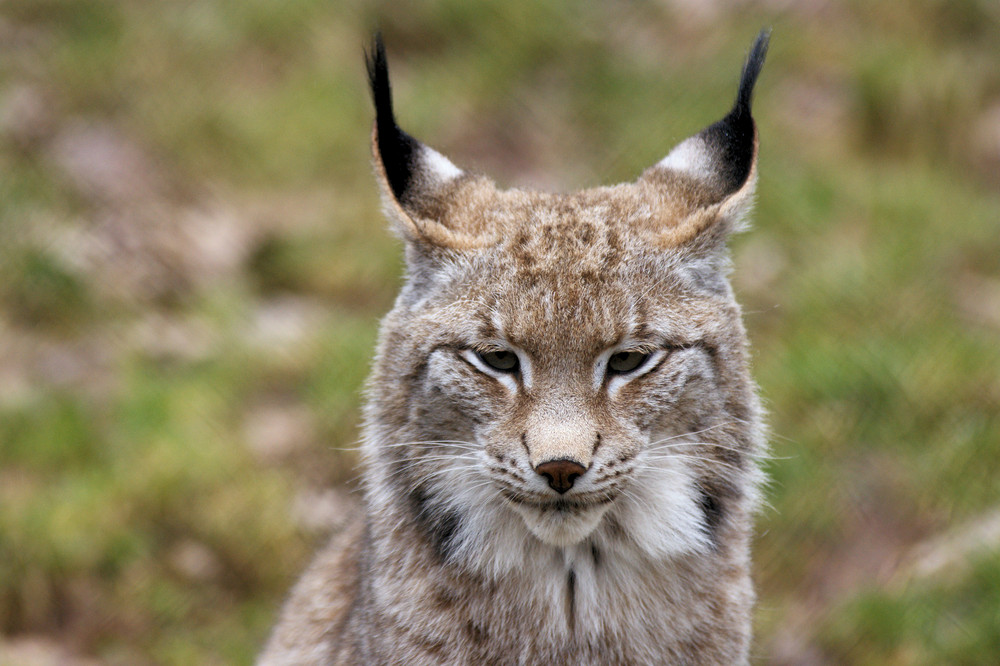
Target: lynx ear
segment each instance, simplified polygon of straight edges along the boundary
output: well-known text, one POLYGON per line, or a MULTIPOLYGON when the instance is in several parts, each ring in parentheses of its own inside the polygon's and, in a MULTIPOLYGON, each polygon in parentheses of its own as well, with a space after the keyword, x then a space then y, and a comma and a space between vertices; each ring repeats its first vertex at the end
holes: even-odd
POLYGON ((663 232, 663 244, 674 246, 690 241, 710 230, 710 237, 723 239, 739 224, 750 205, 756 180, 757 142, 756 126, 751 114, 751 105, 753 89, 764 62, 771 32, 762 29, 753 44, 743 69, 736 100, 728 115, 678 145, 662 160, 644 173, 640 180, 655 185, 677 208, 680 221, 663 232))
POLYGON ((372 135, 372 147, 374 167, 380 186, 384 207, 389 218, 408 241, 453 249, 462 249, 482 246, 485 241, 472 235, 447 227, 442 221, 449 193, 466 174, 440 153, 421 143, 399 128, 394 117, 385 48, 380 34, 375 34, 371 49, 366 55, 367 71, 376 114, 372 135))

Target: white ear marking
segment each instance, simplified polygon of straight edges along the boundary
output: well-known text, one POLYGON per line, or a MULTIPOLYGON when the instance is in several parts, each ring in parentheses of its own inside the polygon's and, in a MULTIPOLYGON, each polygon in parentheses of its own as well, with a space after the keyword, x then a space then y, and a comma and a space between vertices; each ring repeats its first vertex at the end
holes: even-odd
POLYGON ((462 175, 463 171, 442 154, 425 145, 422 148, 420 157, 424 167, 440 182, 447 182, 462 175))
POLYGON ((711 159, 703 139, 696 135, 685 140, 672 149, 669 154, 656 164, 657 168, 685 173, 700 179, 712 177, 711 159))

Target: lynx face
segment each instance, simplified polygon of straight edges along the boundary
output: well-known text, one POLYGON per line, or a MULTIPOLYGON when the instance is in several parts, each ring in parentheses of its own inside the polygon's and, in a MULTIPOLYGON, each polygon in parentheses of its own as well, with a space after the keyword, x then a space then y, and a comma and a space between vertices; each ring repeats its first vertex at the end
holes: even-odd
POLYGON ((761 442, 758 405, 746 370, 744 330, 726 278, 728 263, 724 241, 748 208, 756 175, 756 130, 750 114, 750 95, 767 46, 762 35, 747 62, 736 105, 727 117, 681 144, 633 183, 563 195, 498 189, 485 177, 469 175, 395 126, 383 53, 379 44, 369 64, 378 116, 372 142, 387 213, 407 243, 408 282, 383 326, 367 415, 368 494, 374 505, 402 496, 443 558, 495 572, 517 567, 526 551, 549 547, 632 552, 655 559, 720 547, 720 535, 742 521, 753 502, 761 442))

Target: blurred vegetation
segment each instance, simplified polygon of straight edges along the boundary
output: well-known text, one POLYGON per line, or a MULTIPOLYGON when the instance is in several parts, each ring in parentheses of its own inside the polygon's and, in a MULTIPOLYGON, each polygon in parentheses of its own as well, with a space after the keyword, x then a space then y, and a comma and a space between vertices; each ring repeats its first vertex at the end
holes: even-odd
POLYGON ((1000 7, 990 0, 742 2, 416 2, 404 8, 350 0, 205 0, 195 3, 112 0, 9 0, 0 6, 0 608, 0 664, 30 664, 40 649, 69 664, 248 664, 264 639, 282 597, 318 542, 335 526, 354 478, 358 409, 377 324, 399 285, 400 249, 382 222, 368 164, 369 109, 360 52, 373 25, 382 27, 389 48, 401 124, 463 165, 489 172, 503 184, 568 189, 632 178, 682 139, 726 112, 746 48, 761 25, 773 26, 772 50, 756 95, 762 143, 755 230, 733 240, 735 279, 754 344, 754 364, 774 429, 769 506, 761 515, 755 558, 759 593, 757 657, 771 664, 994 664, 1000 651, 1000 529, 1000 50, 1000 7))

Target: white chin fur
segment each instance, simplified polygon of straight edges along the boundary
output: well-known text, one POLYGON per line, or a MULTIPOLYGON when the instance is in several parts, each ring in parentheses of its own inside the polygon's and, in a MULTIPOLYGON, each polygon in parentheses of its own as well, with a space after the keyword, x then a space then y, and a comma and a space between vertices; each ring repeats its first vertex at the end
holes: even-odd
POLYGON ((516 509, 533 535, 545 544, 558 547, 565 547, 573 545, 587 538, 598 526, 610 504, 604 504, 586 510, 570 513, 553 509, 545 511, 529 506, 515 505, 516 509))

